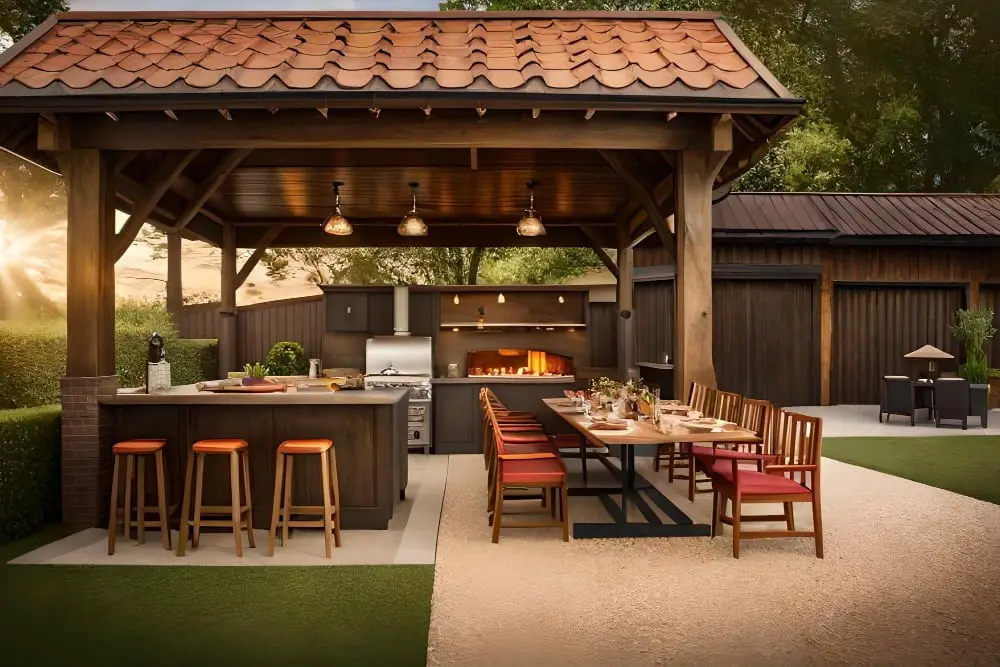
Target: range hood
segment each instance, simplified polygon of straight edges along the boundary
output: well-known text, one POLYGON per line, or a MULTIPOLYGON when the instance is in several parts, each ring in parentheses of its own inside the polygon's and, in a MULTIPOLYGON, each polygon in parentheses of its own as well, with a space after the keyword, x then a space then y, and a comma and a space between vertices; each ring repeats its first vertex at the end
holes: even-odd
POLYGON ((410 336, 408 314, 409 316, 409 290, 407 285, 398 285, 393 288, 393 330, 395 336, 410 336))

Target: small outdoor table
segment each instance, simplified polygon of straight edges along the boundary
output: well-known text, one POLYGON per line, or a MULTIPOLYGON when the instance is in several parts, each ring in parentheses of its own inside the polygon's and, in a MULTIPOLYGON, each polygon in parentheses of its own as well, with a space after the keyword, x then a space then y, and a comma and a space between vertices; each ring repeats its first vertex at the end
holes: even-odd
POLYGON ((592 422, 566 399, 542 399, 545 404, 579 432, 581 441, 581 456, 586 451, 587 441, 606 447, 621 447, 621 468, 616 471, 608 464, 609 469, 620 481, 620 487, 570 487, 570 496, 598 496, 613 521, 609 523, 573 523, 574 539, 629 537, 680 537, 709 536, 712 528, 707 524, 697 524, 653 485, 635 471, 635 447, 673 443, 759 443, 760 439, 754 433, 732 425, 718 432, 693 430, 679 424, 674 431, 665 434, 649 422, 635 422, 628 431, 592 430, 590 426, 592 422), (629 522, 628 515, 630 501, 638 510, 646 522, 629 522), (673 523, 664 523, 646 501, 647 496, 673 523), (620 504, 611 499, 611 495, 621 495, 620 504))

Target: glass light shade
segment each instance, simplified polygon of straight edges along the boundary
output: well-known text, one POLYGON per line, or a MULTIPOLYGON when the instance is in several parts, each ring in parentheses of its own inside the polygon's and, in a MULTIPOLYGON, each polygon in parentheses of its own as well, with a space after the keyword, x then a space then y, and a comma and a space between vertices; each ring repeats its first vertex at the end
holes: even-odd
POLYGON ((339 236, 345 236, 353 234, 353 227, 347 219, 336 210, 324 223, 323 227, 323 231, 328 234, 339 236))
POLYGON ((518 223, 517 228, 517 234, 521 236, 531 237, 545 235, 546 231, 541 219, 535 214, 533 210, 528 210, 518 223))
POLYGON ((457 293, 454 295, 453 302, 455 305, 459 305, 460 303, 460 298, 458 294, 457 293))
POLYGON ((398 227, 398 233, 403 236, 426 236, 428 232, 427 226, 421 217, 414 211, 410 211, 402 220, 398 227))
POLYGON ((565 304, 565 300, 563 296, 561 294, 558 298, 558 302, 561 304, 565 304))
POLYGON ((503 293, 499 293, 497 298, 497 302, 500 304, 504 304, 505 302, 505 297, 503 293))

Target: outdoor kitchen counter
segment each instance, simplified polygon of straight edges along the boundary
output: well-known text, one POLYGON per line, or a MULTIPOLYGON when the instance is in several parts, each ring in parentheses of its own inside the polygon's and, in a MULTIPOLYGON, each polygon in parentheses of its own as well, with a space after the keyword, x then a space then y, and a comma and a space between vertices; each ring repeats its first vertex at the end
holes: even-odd
MULTIPOLYGON (((260 394, 216 394, 197 391, 194 386, 183 386, 152 395, 124 392, 102 402, 102 422, 107 424, 105 450, 109 456, 112 443, 129 438, 167 438, 166 457, 170 506, 181 504, 185 461, 190 445, 197 440, 215 438, 241 438, 249 442, 254 526, 259 529, 269 529, 272 505, 276 446, 284 440, 302 438, 327 438, 333 440, 336 452, 344 529, 387 529, 397 498, 404 496, 407 480, 407 423, 408 391, 403 389, 356 391, 260 394)), ((293 495, 295 505, 322 505, 319 458, 304 456, 294 468, 293 495)), ((205 505, 227 505, 229 501, 228 459, 210 456, 205 460, 205 505)), ((153 491, 152 466, 148 466, 146 489, 153 491)))
POLYGON ((432 378, 432 384, 473 384, 478 385, 511 383, 518 384, 574 384, 577 379, 573 376, 519 376, 469 376, 449 378, 451 377, 432 378))

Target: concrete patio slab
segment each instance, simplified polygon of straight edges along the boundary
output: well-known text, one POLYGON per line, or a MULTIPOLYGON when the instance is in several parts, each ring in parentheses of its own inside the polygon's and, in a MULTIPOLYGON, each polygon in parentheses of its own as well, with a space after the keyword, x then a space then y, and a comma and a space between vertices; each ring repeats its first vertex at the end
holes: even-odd
POLYGON ((992 410, 988 417, 988 429, 981 428, 979 417, 970 418, 967 431, 951 422, 943 424, 941 428, 936 428, 934 422, 928 420, 926 411, 922 410, 918 412, 916 425, 911 426, 907 417, 895 415, 891 417, 891 421, 880 423, 878 417, 879 405, 837 405, 835 406, 802 406, 786 408, 789 410, 823 418, 823 436, 828 437, 922 437, 947 436, 1000 435, 1000 410, 992 410))
MULTIPOLYGON (((315 566, 413 564, 433 564, 435 560, 438 528, 449 464, 448 457, 411 455, 407 499, 398 505, 388 530, 342 531, 342 547, 334 549, 333 559, 325 560, 322 532, 317 530, 298 529, 285 547, 277 546, 274 557, 267 557, 267 530, 255 530, 256 549, 247 548, 244 539, 244 558, 236 558, 232 533, 202 533, 199 549, 189 549, 182 559, 161 547, 159 531, 147 531, 146 543, 142 546, 119 535, 114 556, 107 556, 107 530, 90 528, 11 560, 13 564, 81 565, 224 566, 315 566)), ((173 544, 176 548, 177 532, 172 531, 173 544)))

